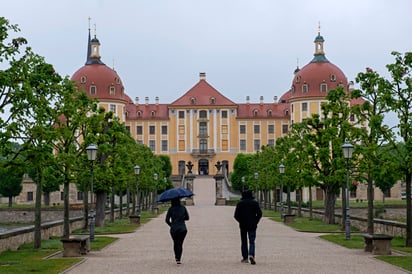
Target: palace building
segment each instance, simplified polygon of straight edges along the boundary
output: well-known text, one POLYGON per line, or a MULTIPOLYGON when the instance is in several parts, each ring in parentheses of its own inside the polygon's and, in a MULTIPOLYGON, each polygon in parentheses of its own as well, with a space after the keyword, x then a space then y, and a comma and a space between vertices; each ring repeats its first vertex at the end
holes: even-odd
POLYGON ((290 125, 295 122, 300 122, 314 113, 320 113, 320 104, 324 102, 328 90, 343 86, 347 91, 350 87, 344 73, 327 59, 324 52, 324 40, 319 31, 315 39, 315 50, 313 59, 304 67, 295 69, 290 89, 279 98, 275 96, 271 102, 265 102, 261 96, 259 103, 251 103, 248 96, 245 103, 237 103, 224 96, 222 92, 207 82, 206 73, 201 72, 197 83, 173 102, 161 104, 157 96, 152 103, 147 96, 141 101, 138 96, 133 101, 125 92, 120 76, 101 61, 99 40, 95 37, 91 39, 89 30, 86 64, 73 74, 72 79, 77 83, 78 89, 86 91, 90 97, 99 99, 99 106, 115 113, 125 125, 137 142, 147 145, 156 154, 169 155, 172 165, 172 174, 176 176, 185 174, 186 164, 190 161, 193 165, 193 173, 200 175, 215 174, 215 163, 219 161, 223 164, 224 175, 230 173, 237 153, 255 153, 264 145, 274 145, 277 138, 287 133, 290 125))

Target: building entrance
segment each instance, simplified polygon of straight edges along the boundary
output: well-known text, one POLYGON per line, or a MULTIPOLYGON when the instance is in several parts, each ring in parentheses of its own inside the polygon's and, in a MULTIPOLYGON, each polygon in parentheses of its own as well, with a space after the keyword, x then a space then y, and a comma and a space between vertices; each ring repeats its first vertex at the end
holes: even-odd
POLYGON ((198 161, 198 165, 199 175, 208 175, 209 173, 209 161, 206 159, 201 159, 198 161))

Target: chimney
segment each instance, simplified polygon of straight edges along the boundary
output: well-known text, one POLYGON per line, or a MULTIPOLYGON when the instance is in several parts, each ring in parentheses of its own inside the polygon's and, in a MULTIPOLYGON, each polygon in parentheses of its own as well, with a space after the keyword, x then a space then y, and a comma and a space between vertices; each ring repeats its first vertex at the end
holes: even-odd
POLYGON ((250 97, 248 96, 246 96, 246 103, 249 104, 250 102, 250 97))
POLYGON ((263 104, 264 98, 263 96, 260 96, 260 104, 263 104))
POLYGON ((158 105, 159 103, 159 98, 157 95, 155 98, 155 104, 158 105))
POLYGON ((146 96, 145 99, 145 104, 148 105, 149 103, 149 97, 146 96))
POLYGON ((204 72, 200 72, 199 75, 200 80, 206 80, 206 73, 204 72))
POLYGON ((135 104, 138 105, 139 103, 139 97, 135 97, 135 104))
POLYGON ((278 98, 277 96, 274 96, 273 99, 275 103, 277 102, 278 98))

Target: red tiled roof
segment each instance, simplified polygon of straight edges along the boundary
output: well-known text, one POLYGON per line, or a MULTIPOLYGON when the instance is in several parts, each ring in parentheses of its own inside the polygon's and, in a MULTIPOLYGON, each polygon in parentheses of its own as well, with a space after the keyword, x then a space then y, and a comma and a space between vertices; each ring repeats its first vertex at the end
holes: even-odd
POLYGON ((286 111, 289 107, 289 103, 256 103, 254 104, 239 104, 238 107, 237 119, 266 119, 264 118, 270 119, 287 117, 286 111))
POLYGON ((126 106, 127 118, 128 120, 135 119, 145 119, 162 120, 169 119, 168 114, 168 105, 166 104, 139 104, 137 105, 132 102, 131 102, 126 106))
POLYGON ((199 82, 183 95, 179 98, 170 104, 169 107, 182 106, 209 106, 207 105, 216 106, 236 106, 237 104, 232 101, 224 96, 207 82, 205 79, 200 79, 199 82))

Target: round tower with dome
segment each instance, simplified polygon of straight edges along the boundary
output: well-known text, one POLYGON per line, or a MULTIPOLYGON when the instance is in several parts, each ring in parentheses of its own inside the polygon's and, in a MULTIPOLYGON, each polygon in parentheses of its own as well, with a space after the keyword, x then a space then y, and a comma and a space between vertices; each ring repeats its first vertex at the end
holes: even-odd
POLYGON ((78 89, 87 93, 89 97, 98 99, 100 108, 101 106, 107 111, 111 111, 120 119, 121 123, 126 121, 125 112, 126 105, 131 101, 124 91, 124 87, 120 77, 114 69, 108 67, 101 61, 100 50, 100 43, 95 34, 91 39, 90 28, 89 26, 88 42, 87 45, 87 56, 86 63, 72 75, 71 80, 75 82, 78 89))
POLYGON ((287 96, 290 104, 291 116, 291 123, 298 123, 309 117, 315 113, 320 113, 321 107, 320 109, 321 103, 326 101, 326 96, 329 90, 335 89, 339 86, 342 86, 347 92, 349 89, 347 78, 340 68, 333 64, 326 58, 324 50, 324 39, 319 30, 318 29, 318 34, 315 38, 315 51, 313 59, 301 69, 297 68, 294 73, 293 82, 287 96))

